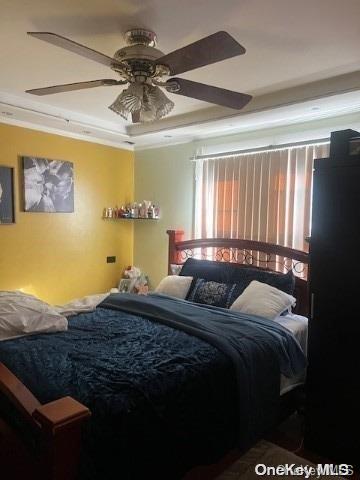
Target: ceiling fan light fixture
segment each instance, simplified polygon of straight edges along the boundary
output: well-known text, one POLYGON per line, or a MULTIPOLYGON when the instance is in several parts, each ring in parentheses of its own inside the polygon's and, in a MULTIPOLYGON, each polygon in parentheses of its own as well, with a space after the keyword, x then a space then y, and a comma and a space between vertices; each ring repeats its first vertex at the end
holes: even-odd
POLYGON ((132 113, 134 113, 142 108, 143 89, 143 85, 138 83, 131 83, 128 88, 122 91, 120 95, 116 99, 109 107, 109 109, 118 114, 124 119, 128 120, 132 113))
POLYGON ((150 85, 145 83, 138 83, 134 82, 118 96, 114 102, 109 107, 109 109, 118 114, 124 119, 129 120, 132 114, 139 112, 139 121, 144 122, 158 120, 167 115, 174 108, 174 103, 163 93, 159 87, 150 85))
POLYGON ((169 114, 174 107, 174 103, 167 97, 159 87, 150 85, 146 85, 147 89, 144 89, 144 101, 143 106, 144 120, 142 121, 147 121, 158 120, 169 114), (144 117, 153 117, 147 120, 144 117), (152 115, 148 115, 151 111, 152 115))
POLYGON ((111 78, 56 85, 48 87, 25 90, 30 94, 42 96, 98 87, 108 87, 129 84, 128 88, 123 91, 109 107, 113 112, 134 123, 158 120, 169 114, 174 107, 174 103, 161 91, 159 87, 163 88, 169 93, 183 96, 233 109, 240 110, 252 99, 251 95, 241 93, 176 77, 178 75, 204 66, 213 64, 245 53, 246 49, 225 31, 219 31, 176 50, 166 54, 156 48, 156 33, 142 28, 136 28, 129 31, 125 34, 127 46, 121 48, 111 57, 66 38, 51 32, 28 32, 29 35, 81 56, 97 62, 110 68, 120 76, 120 81, 111 78), (176 76, 164 82, 163 76, 176 76))

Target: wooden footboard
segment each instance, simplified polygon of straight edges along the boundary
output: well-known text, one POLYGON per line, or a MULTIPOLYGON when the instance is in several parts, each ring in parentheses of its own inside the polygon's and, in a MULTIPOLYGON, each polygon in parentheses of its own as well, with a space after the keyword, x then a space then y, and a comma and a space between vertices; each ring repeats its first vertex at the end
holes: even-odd
MULTIPOLYGON (((23 421, 27 423, 34 432, 36 454, 31 466, 37 479, 46 480, 72 480, 76 478, 81 446, 81 427, 83 423, 91 414, 88 408, 70 397, 64 397, 44 405, 39 402, 34 396, 4 364, 0 363, 0 395, 5 396, 16 410, 23 421)), ((22 462, 21 458, 14 458, 15 461, 22 462)))

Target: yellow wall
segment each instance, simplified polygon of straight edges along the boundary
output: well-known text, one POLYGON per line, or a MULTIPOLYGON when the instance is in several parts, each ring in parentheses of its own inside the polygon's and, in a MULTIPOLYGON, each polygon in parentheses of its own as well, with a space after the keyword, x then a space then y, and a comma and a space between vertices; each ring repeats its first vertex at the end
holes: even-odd
POLYGON ((101 219, 103 207, 127 202, 133 199, 134 160, 132 152, 60 136, 12 126, 0 124, 0 165, 15 167, 14 177, 16 225, 0 225, 0 289, 23 289, 38 296, 49 303, 59 303, 88 294, 106 291, 117 284, 124 267, 133 262, 133 222, 119 221, 105 221, 101 219), (75 209, 74 213, 27 213, 22 211, 20 155, 35 156, 74 162, 75 191, 74 198, 75 209), (115 255, 117 259, 116 264, 106 264, 106 257, 115 255))

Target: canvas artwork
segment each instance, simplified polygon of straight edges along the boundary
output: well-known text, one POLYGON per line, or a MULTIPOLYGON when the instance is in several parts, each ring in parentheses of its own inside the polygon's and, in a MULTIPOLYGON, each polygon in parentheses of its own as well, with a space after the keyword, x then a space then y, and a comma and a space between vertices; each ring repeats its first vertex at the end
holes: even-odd
POLYGON ((15 222, 14 213, 14 203, 13 180, 13 168, 4 166, 0 166, 0 224, 11 224, 15 222))
POLYGON ((66 161, 62 161, 31 157, 23 157, 24 189, 24 209, 28 212, 74 212, 74 188, 73 163, 66 161))

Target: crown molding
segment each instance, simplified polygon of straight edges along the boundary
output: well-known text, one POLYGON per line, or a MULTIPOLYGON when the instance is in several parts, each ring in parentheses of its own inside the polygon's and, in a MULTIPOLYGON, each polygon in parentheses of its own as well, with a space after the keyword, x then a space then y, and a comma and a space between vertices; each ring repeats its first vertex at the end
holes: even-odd
POLYGON ((135 151, 138 152, 151 149, 170 147, 187 144, 194 144, 195 140, 190 138, 185 138, 183 139, 176 140, 165 142, 161 142, 163 141, 156 142, 146 145, 140 145, 135 147, 135 151))
POLYGON ((114 124, 110 122, 100 121, 95 118, 42 104, 17 97, 0 91, 0 122, 24 127, 68 137, 84 140, 89 142, 102 144, 122 149, 133 150, 133 143, 130 138, 123 129, 120 129, 118 124, 114 124))
POLYGON ((66 132, 63 130, 45 126, 46 125, 35 125, 31 122, 23 121, 15 119, 7 118, 0 118, 0 124, 11 125, 33 130, 52 134, 75 139, 88 142, 90 143, 94 143, 112 147, 118 149, 125 150, 134 151, 133 145, 129 145, 125 143, 118 143, 105 140, 104 139, 77 133, 73 132, 66 132))

